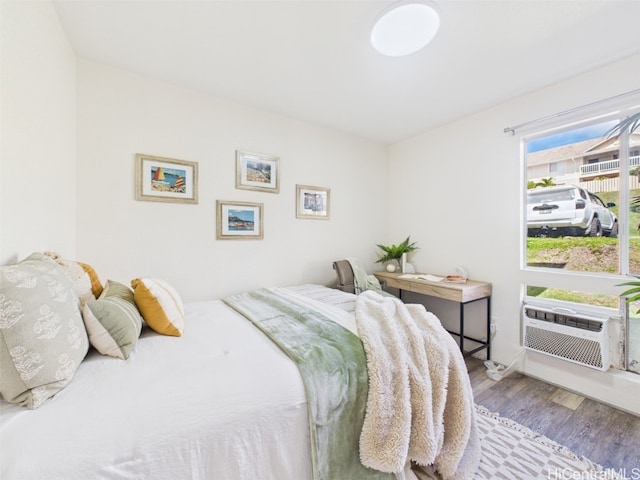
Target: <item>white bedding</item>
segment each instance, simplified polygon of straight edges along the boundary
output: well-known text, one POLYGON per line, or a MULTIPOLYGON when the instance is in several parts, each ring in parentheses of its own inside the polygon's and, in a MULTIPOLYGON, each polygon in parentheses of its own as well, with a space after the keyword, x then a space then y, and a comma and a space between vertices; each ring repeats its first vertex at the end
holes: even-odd
MULTIPOLYGON (((240 315, 219 301, 186 304, 185 330, 182 337, 166 337, 145 329, 131 357, 125 361, 90 352, 68 386, 38 409, 30 410, 0 401, 0 479, 5 480, 56 479, 139 479, 303 480, 312 478, 305 392, 296 366, 265 336, 240 315)), ((341 291, 336 298, 340 304, 345 297, 341 291)))

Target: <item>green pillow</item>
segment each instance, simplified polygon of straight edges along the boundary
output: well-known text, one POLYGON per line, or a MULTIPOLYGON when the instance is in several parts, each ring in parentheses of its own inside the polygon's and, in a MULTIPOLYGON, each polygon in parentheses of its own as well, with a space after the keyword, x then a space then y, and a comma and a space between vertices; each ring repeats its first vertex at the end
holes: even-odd
POLYGON ((0 393, 9 402, 22 404, 31 409, 36 408, 67 385, 87 353, 89 344, 78 305, 78 298, 67 272, 54 261, 42 254, 37 253, 14 265, 0 267, 0 393))
POLYGON ((83 308, 83 317, 91 345, 102 354, 122 359, 127 359, 134 348, 140 335, 142 326, 142 319, 135 304, 133 292, 128 286, 108 279, 100 297, 96 300, 87 300, 83 308))

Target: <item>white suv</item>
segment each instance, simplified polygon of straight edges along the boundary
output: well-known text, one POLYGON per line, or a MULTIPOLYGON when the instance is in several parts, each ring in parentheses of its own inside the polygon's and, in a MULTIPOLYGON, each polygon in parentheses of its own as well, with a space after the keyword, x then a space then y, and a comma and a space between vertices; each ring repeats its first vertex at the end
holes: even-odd
POLYGON ((598 196, 572 184, 553 187, 545 187, 529 190, 527 194, 527 218, 528 236, 599 236, 604 235, 612 237, 616 237, 618 233, 618 221, 616 216, 609 208, 615 206, 615 203, 605 204, 598 196))

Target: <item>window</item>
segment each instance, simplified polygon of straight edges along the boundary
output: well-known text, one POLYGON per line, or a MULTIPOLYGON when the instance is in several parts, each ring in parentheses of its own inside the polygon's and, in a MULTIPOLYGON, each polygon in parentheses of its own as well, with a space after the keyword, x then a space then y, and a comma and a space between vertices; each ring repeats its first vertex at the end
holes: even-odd
MULTIPOLYGON (((586 126, 561 128, 556 132, 525 141, 527 181, 527 266, 560 268, 566 271, 582 271, 606 273, 625 273, 630 270, 621 264, 619 235, 629 233, 620 231, 620 181, 621 169, 619 160, 599 161, 591 156, 597 151, 600 158, 607 156, 611 158, 618 152, 619 144, 617 137, 607 137, 606 134, 616 122, 611 120, 604 122, 595 122, 586 126), (551 177, 543 178, 536 176, 539 171, 536 166, 546 163, 550 165, 568 157, 572 160, 564 171, 551 177)), ((623 174, 629 175, 624 165, 623 174)))
MULTIPOLYGON (((526 249, 525 262, 528 269, 542 269, 552 276, 560 272, 606 276, 620 275, 620 283, 626 280, 628 275, 640 275, 640 128, 631 133, 611 131, 623 118, 612 114, 584 119, 521 137, 523 143, 526 196, 524 219, 526 223, 526 249)), ((640 373, 640 312, 640 303, 623 309, 618 297, 554 289, 550 285, 528 286, 526 296, 604 306, 615 309, 626 315, 627 369, 640 373)))

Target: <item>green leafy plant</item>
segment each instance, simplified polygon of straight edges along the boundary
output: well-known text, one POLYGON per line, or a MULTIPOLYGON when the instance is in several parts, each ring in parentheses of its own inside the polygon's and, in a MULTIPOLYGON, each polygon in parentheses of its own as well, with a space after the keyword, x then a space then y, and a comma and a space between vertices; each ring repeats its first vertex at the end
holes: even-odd
MULTIPOLYGON (((640 276, 634 276, 637 280, 622 283, 617 286, 629 286, 633 287, 626 290, 620 294, 620 297, 624 297, 627 303, 630 303, 635 301, 640 300, 640 276)), ((640 308, 635 312, 640 314, 640 308)))
POLYGON ((388 246, 377 244, 377 246, 385 253, 375 263, 384 263, 396 260, 400 265, 400 259, 404 253, 410 253, 418 249, 415 242, 411 242, 408 236, 404 241, 397 245, 392 245, 388 246))

